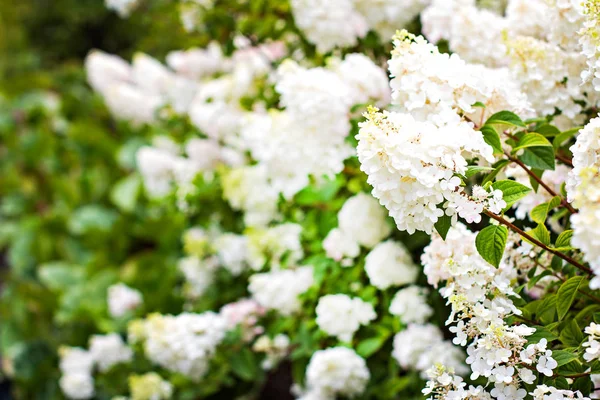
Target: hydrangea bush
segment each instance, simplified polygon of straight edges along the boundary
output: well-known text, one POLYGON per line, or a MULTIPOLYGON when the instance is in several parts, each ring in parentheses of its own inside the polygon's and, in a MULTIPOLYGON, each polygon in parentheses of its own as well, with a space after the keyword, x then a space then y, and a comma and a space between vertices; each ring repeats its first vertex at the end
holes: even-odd
POLYGON ((125 21, 170 6, 189 37, 211 38, 205 46, 179 48, 155 56, 139 52, 130 57, 93 49, 83 62, 88 87, 72 76, 58 92, 39 91, 1 100, 0 131, 6 144, 2 161, 1 243, 11 270, 2 289, 1 366, 16 398, 127 399, 137 400, 293 398, 306 400, 365 399, 449 399, 546 400, 599 398, 600 368, 600 142, 598 50, 600 4, 593 0, 467 0, 195 1, 107 0, 105 5, 125 21))

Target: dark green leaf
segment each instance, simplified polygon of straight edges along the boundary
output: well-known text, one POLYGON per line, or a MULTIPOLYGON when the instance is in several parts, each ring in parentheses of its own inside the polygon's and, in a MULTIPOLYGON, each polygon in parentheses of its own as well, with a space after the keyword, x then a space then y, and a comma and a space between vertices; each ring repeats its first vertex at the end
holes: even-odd
POLYGON ((561 350, 554 350, 552 353, 552 358, 554 358, 558 364, 558 368, 559 367, 577 359, 578 359, 578 357, 577 353, 561 350))
POLYGON ((570 308, 574 300, 578 290, 584 280, 584 278, 580 276, 576 276, 569 279, 561 285, 557 293, 557 298, 556 307, 559 320, 560 320, 566 315, 570 308))
POLYGON ((518 157, 522 162, 531 167, 543 170, 554 170, 555 166, 555 158, 554 149, 551 147, 532 147, 524 150, 523 154, 518 157))
POLYGON ((498 267, 502 258, 506 246, 508 231, 505 226, 495 225, 490 225, 482 230, 476 237, 476 247, 482 258, 494 266, 498 267))
POLYGON ((438 218, 438 220, 435 224, 434 226, 436 230, 445 241, 448 232, 451 227, 452 223, 452 217, 445 215, 441 216, 443 217, 438 218))
POLYGON ((491 126, 484 126, 480 129, 482 134, 485 142, 493 148, 494 154, 501 154, 503 153, 501 141, 499 136, 496 130, 491 126))

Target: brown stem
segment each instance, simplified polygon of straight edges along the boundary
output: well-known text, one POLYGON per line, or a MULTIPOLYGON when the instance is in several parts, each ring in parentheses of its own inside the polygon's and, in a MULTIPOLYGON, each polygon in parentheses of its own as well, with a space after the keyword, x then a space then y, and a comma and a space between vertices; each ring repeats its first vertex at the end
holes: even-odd
POLYGON ((541 242, 525 232, 510 222, 500 216, 496 215, 488 210, 484 210, 484 213, 489 217, 493 219, 506 226, 523 237, 529 241, 564 260, 571 264, 582 271, 587 272, 585 273, 590 274, 593 272, 591 270, 575 260, 569 256, 565 254, 550 248, 541 242))
POLYGON ((556 152, 555 154, 555 158, 565 164, 571 167, 573 167, 573 165, 572 160, 556 152))
POLYGON ((568 209, 570 213, 574 214, 578 212, 563 198, 563 197, 559 195, 551 188, 539 177, 525 165, 522 161, 517 158, 513 157, 508 153, 505 153, 509 160, 518 164, 521 168, 527 172, 527 174, 542 186, 550 195, 554 197, 558 196, 561 200, 561 205, 568 209))

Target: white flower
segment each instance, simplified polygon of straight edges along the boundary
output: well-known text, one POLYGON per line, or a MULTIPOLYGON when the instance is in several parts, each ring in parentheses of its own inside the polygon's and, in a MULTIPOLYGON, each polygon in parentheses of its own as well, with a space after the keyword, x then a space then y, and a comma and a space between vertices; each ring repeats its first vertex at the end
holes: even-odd
POLYGON ((281 268, 284 265, 294 265, 302 259, 304 255, 301 240, 302 226, 292 223, 286 223, 263 229, 255 229, 249 230, 246 234, 248 246, 248 262, 251 268, 256 271, 261 270, 265 265, 274 270, 281 268))
POLYGON ((167 400, 172 398, 173 390, 173 385, 168 381, 164 380, 161 376, 154 372, 150 372, 143 375, 133 375, 129 377, 129 384, 132 400, 167 400))
POLYGON ((320 52, 325 53, 336 47, 349 47, 357 44, 357 39, 362 37, 367 33, 368 29, 367 23, 361 15, 354 9, 352 0, 330 0, 326 1, 314 0, 292 0, 291 5, 295 23, 305 35, 309 41, 315 44, 320 52))
POLYGON ((389 235, 392 229, 388 224, 386 220, 387 214, 385 210, 376 199, 369 195, 361 192, 348 199, 344 204, 338 215, 338 223, 340 229, 357 243, 367 248, 372 248, 389 235))
POLYGON ((399 290, 394 297, 391 303, 389 310, 391 314, 399 316, 402 322, 406 324, 411 323, 423 323, 433 314, 433 310, 427 303, 427 296, 428 290, 418 286, 409 286, 409 287, 399 290))
POLYGON ((400 243, 389 240, 379 244, 366 256, 365 263, 365 269, 371 284, 376 287, 382 290, 386 289, 391 286, 397 286, 405 284, 414 283, 417 277, 418 271, 412 260, 410 255, 406 249, 400 243))
POLYGON ((350 102, 353 104, 362 104, 375 100, 377 104, 386 105, 389 103, 391 96, 391 91, 386 71, 374 63, 370 58, 363 54, 358 53, 354 53, 345 56, 344 60, 340 62, 333 62, 333 68, 342 79, 345 82, 350 85, 352 98, 350 102))
POLYGON ((215 271, 218 266, 218 259, 211 257, 205 259, 201 259, 195 256, 189 256, 180 259, 178 262, 178 268, 184 276, 186 281, 185 290, 187 295, 192 298, 196 298, 202 296, 209 286, 213 283, 215 271))
POLYGON ((91 374, 94 364, 94 358, 92 354, 84 349, 71 347, 62 347, 59 349, 60 361, 59 368, 63 374, 80 373, 91 374))
POLYGON ((349 262, 360 254, 360 246, 352 239, 350 235, 345 234, 345 232, 338 228, 333 228, 328 234, 323 241, 323 248, 325 249, 327 256, 337 261, 342 261, 342 266, 348 266, 349 262), (350 260, 347 262, 343 259, 350 260))
POLYGON ((337 294, 333 295, 327 295, 320 298, 316 308, 316 321, 320 329, 333 336, 337 336, 340 341, 350 342, 354 333, 359 329, 360 325, 366 325, 377 317, 372 305, 363 301, 359 298, 352 298, 343 294, 337 294))
POLYGON ((105 0, 106 7, 115 11, 116 11, 121 18, 125 18, 129 16, 132 11, 139 5, 140 1, 138 0, 105 0))
POLYGON ((143 341, 145 355, 153 362, 171 371, 178 372, 198 382, 208 370, 210 360, 216 351, 217 347, 225 336, 227 326, 225 320, 220 316, 212 312, 206 312, 201 314, 185 313, 176 316, 153 314, 146 319, 137 321, 129 326, 130 338, 135 341, 143 341))
POLYGON ((265 308, 276 310, 283 315, 290 315, 295 312, 299 311, 301 304, 298 298, 299 295, 307 291, 313 285, 313 269, 310 265, 293 270, 282 270, 255 274, 250 277, 248 289, 254 299, 265 308))
POLYGON ((225 268, 234 276, 240 275, 247 267, 248 249, 248 240, 246 236, 227 233, 219 236, 215 241, 214 246, 217 252, 220 263, 225 268))
POLYGON ((272 369, 275 366, 287 355, 290 345, 290 340, 288 336, 284 334, 278 334, 272 339, 265 335, 258 338, 254 343, 252 350, 256 352, 266 353, 266 357, 261 365, 263 369, 268 370, 272 369))
POLYGON ((67 398, 78 400, 89 399, 93 397, 95 393, 94 386, 94 379, 90 374, 83 372, 71 372, 62 376, 59 381, 59 386, 67 398))
POLYGON ((132 70, 130 65, 123 59, 115 55, 111 55, 99 50, 92 50, 85 59, 85 67, 88 81, 92 88, 105 96, 111 86, 116 84, 130 82, 132 78, 132 70))
POLYGON ((108 289, 108 306, 110 315, 117 318, 123 316, 129 312, 134 310, 140 306, 143 302, 142 294, 137 290, 133 289, 122 283, 111 285, 108 289))
POLYGON ((354 0, 355 7, 367 21, 371 29, 379 33, 382 42, 388 42, 394 33, 399 29, 404 28, 417 17, 422 10, 432 1, 430 0, 406 0, 402 1, 392 0, 354 0))
POLYGON ((225 59, 220 46, 217 42, 211 42, 205 49, 195 48, 191 48, 184 51, 173 51, 168 54, 166 58, 167 65, 179 74, 195 80, 211 75, 215 73, 229 68, 229 64, 225 59))
POLYGON ((309 392, 315 390, 322 391, 333 398, 337 395, 354 397, 363 393, 370 378, 370 373, 367 367, 365 360, 358 355, 351 349, 343 347, 335 347, 316 351, 312 356, 306 371, 306 384, 309 392))
POLYGON ((104 335, 94 335, 90 338, 89 347, 89 351, 96 363, 100 372, 106 372, 113 366, 120 363, 125 363, 131 361, 133 357, 133 352, 124 342, 120 335, 114 333, 104 335))

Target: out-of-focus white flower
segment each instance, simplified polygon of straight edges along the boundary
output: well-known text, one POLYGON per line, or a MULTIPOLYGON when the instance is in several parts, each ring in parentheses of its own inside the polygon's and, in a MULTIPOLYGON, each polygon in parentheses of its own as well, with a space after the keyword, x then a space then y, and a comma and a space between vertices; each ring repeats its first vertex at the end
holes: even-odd
POLYGON ((366 20, 370 28, 379 34, 383 42, 389 41, 395 32, 399 29, 406 28, 409 23, 418 16, 421 11, 432 1, 430 0, 407 0, 403 1, 391 0, 354 0, 354 4, 357 10, 366 20))
POLYGON ((93 335, 90 339, 89 351, 96 363, 100 372, 106 372, 114 365, 131 361, 133 356, 133 352, 124 342, 120 335, 114 333, 104 335, 93 335))
POLYGON ((90 374, 77 372, 72 372, 64 375, 60 378, 59 383, 60 388, 67 398, 78 400, 90 399, 95 395, 94 380, 90 374))
POLYGON ((361 325, 365 325, 376 318, 377 316, 372 305, 359 298, 352 298, 343 294, 338 294, 334 295, 327 295, 320 298, 316 308, 316 321, 319 327, 330 335, 336 336, 342 341, 350 342, 354 333, 358 330, 361 325))
POLYGON ((265 308, 276 310, 283 315, 290 315, 300 309, 301 304, 298 298, 301 294, 307 291, 313 285, 313 269, 310 265, 292 270, 282 270, 255 274, 250 277, 248 289, 254 299, 265 308))
POLYGON ((168 381, 164 380, 161 376, 154 372, 150 372, 142 375, 133 375, 129 377, 129 385, 131 396, 131 400, 167 400, 172 398, 173 390, 173 385, 168 381))
POLYGON ((386 71, 374 63, 370 58, 363 54, 358 53, 354 53, 345 56, 343 61, 337 60, 332 63, 332 67, 344 81, 351 86, 351 104, 364 104, 370 101, 376 101, 376 103, 383 106, 388 104, 391 98, 391 91, 386 71))
POLYGON ((119 283, 111 286, 108 289, 108 306, 110 315, 117 318, 123 316, 139 307, 144 302, 141 293, 137 290, 131 288, 123 283, 119 283))
POLYGON ((365 193, 360 193, 346 200, 338 215, 338 223, 340 229, 357 243, 367 248, 372 248, 390 234, 392 229, 387 222, 387 214, 385 210, 375 198, 365 193))
POLYGON ((232 329, 239 325, 242 329, 244 340, 249 341, 253 339, 256 335, 261 334, 264 330, 261 326, 257 326, 258 319, 264 315, 267 310, 254 300, 250 299, 242 299, 236 302, 227 304, 221 308, 220 315, 225 319, 228 329, 232 329))
POLYGON ((330 0, 326 1, 314 0, 292 0, 291 3, 295 23, 303 32, 309 41, 315 44, 320 52, 325 53, 337 47, 350 47, 357 44, 357 39, 364 37, 368 30, 367 23, 362 16, 354 9, 352 0, 330 0))
POLYGON ((228 233, 220 235, 215 241, 214 245, 218 255, 219 260, 222 266, 229 271, 232 275, 236 276, 242 273, 247 268, 248 250, 248 240, 246 236, 228 233))
POLYGON ((311 358, 306 371, 306 378, 307 394, 301 397, 303 399, 311 398, 311 392, 318 392, 322 397, 334 399, 338 395, 353 397, 363 393, 370 378, 370 373, 367 367, 365 360, 362 358, 351 349, 344 347, 335 347, 322 350, 316 351, 311 358))
POLYGON ((225 59, 220 46, 217 42, 211 42, 205 49, 193 48, 183 51, 173 51, 168 54, 166 58, 167 65, 179 74, 195 80, 212 75, 215 73, 228 70, 231 64, 225 59))
POLYGON ((397 292, 393 299, 389 309, 391 314, 399 316, 402 322, 406 324, 413 323, 423 323, 433 314, 433 310, 427 303, 427 296, 428 290, 418 286, 410 286, 397 292))
POLYGON ((409 252, 400 243, 390 240, 379 244, 366 256, 365 263, 365 269, 371 284, 376 287, 382 290, 387 289, 388 287, 414 283, 417 277, 418 270, 412 260, 409 252))
POLYGON ((209 363, 219 345, 225 336, 227 325, 222 317, 212 312, 206 312, 201 314, 185 313, 176 316, 168 315, 153 314, 146 319, 135 321, 129 325, 129 336, 131 341, 142 341, 146 357, 155 363, 168 370, 180 373, 195 381, 199 381, 208 370, 209 363))
POLYGON ((252 347, 253 351, 266 354, 266 358, 262 361, 262 368, 266 370, 270 370, 278 364, 288 353, 290 346, 290 340, 288 336, 284 334, 278 334, 272 339, 265 335, 258 338, 254 343, 252 347))
POLYGON ((134 9, 138 7, 140 0, 105 0, 105 4, 107 8, 114 10, 121 18, 125 18, 129 16, 134 9))
POLYGON ((192 298, 196 298, 202 296, 209 286, 213 283, 215 271, 218 266, 218 260, 214 257, 210 257, 203 259, 201 259, 195 256, 188 256, 179 260, 178 264, 178 268, 183 274, 185 276, 186 284, 184 288, 187 295, 192 298))
POLYGON ((337 261, 341 261, 343 266, 350 266, 353 259, 357 257, 360 253, 360 246, 355 242, 351 236, 347 234, 339 228, 335 228, 331 230, 323 241, 323 248, 325 249, 327 256, 337 261))
POLYGON ((248 261, 252 269, 257 271, 261 269, 266 265, 273 270, 279 269, 284 265, 293 266, 297 264, 302 258, 304 254, 300 238, 303 229, 300 225, 292 223, 286 223, 262 229, 252 229, 247 232, 246 236, 248 239, 248 261))

